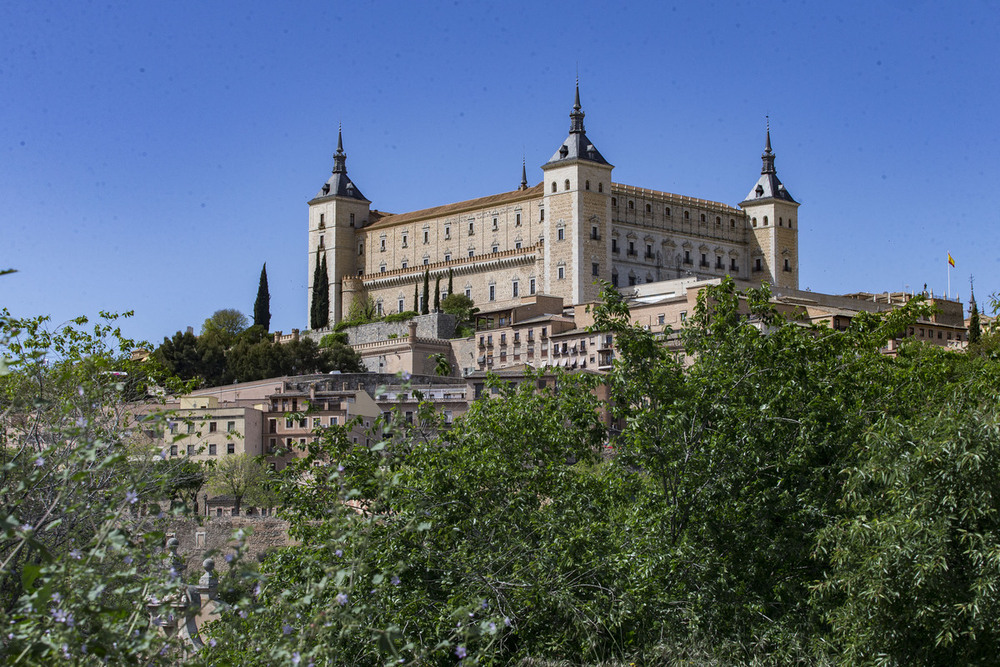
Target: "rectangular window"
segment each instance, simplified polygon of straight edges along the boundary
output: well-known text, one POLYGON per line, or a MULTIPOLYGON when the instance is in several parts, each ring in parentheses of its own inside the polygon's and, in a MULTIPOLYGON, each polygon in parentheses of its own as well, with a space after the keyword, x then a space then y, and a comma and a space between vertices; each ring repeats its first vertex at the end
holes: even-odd
POLYGON ((598 240, 601 238, 600 237, 597 226, 592 226, 591 239, 594 240, 598 240))
POLYGON ((351 227, 355 227, 355 215, 354 213, 350 213, 349 219, 349 223, 351 227))
POLYGON ((429 263, 429 258, 425 257, 423 260, 423 264, 426 265, 430 264, 429 263))
POLYGON ((319 238, 319 247, 322 248, 324 247, 324 235, 320 235, 319 238))
POLYGON ((536 285, 535 278, 530 278, 529 281, 529 294, 534 295, 536 291, 536 285))
POLYGON ((286 429, 291 429, 293 426, 293 420, 286 418, 286 429))
POLYGON ((429 241, 429 231, 427 230, 423 230, 423 243, 428 245, 429 241))
POLYGON ((490 285, 489 288, 489 301, 494 301, 495 299, 495 285, 490 285))
POLYGON ((616 254, 619 252, 618 243, 617 239, 612 238, 612 252, 616 254))
POLYGON ((470 287, 466 287, 468 288, 465 288, 465 295, 467 298, 471 298, 471 291, 472 291, 470 287))
POLYGON ((557 239, 558 241, 562 241, 565 239, 564 228, 561 227, 557 229, 557 239))
POLYGON ((597 263, 592 263, 592 276, 599 276, 599 264, 597 263))
POLYGON ((561 266, 559 266, 557 271, 557 275, 560 280, 564 279, 565 275, 565 268, 561 266))
POLYGON ((319 227, 322 228, 325 226, 325 215, 324 213, 320 213, 319 218, 319 227))
POLYGON ((188 444, 186 448, 187 456, 191 456, 195 454, 195 446, 192 444, 188 444))
POLYGON ((468 224, 468 235, 474 235, 474 223, 475 222, 471 221, 468 224))
POLYGON ((398 312, 400 313, 404 312, 405 306, 404 299, 400 298, 399 300, 398 298, 398 312))
POLYGON ((321 425, 321 418, 319 417, 314 417, 312 420, 312 424, 313 428, 319 428, 321 425))
POLYGON ((499 230, 498 229, 498 219, 495 215, 492 219, 492 229, 495 231, 499 230))
POLYGON ((186 431, 189 435, 194 433, 194 428, 195 428, 193 423, 187 423, 186 427, 186 431))
POLYGON ((217 455, 217 446, 215 443, 211 443, 210 445, 209 443, 209 455, 213 456, 217 455))
POLYGON ((447 262, 451 261, 451 255, 450 253, 446 253, 444 256, 444 261, 447 262))
POLYGON ((541 210, 540 208, 540 221, 544 221, 545 219, 545 211, 543 207, 541 210))
POLYGON ((276 433, 276 419, 269 419, 269 433, 276 433))
POLYGON ((210 433, 218 431, 217 430, 217 423, 214 421, 210 421, 209 424, 209 431, 210 433))
POLYGON ((514 297, 518 297, 519 295, 519 282, 516 280, 512 282, 512 296, 514 297))
POLYGON ((235 421, 228 421, 227 424, 227 432, 231 432, 235 431, 236 427, 236 425, 235 421))
POLYGON ((474 251, 473 249, 469 249, 468 253, 468 257, 471 258, 474 256, 474 251))
POLYGON ((232 442, 228 442, 227 445, 227 454, 234 454, 235 452, 235 444, 232 442))
POLYGON ((364 254, 364 244, 360 243, 358 247, 358 255, 361 256, 364 254))
POLYGON ((329 419, 329 425, 334 426, 338 424, 338 417, 336 416, 331 416, 329 419))
POLYGON ((380 242, 380 251, 385 253, 386 249, 386 239, 381 237, 380 242))
POLYGON ((177 445, 171 445, 170 448, 170 455, 173 456, 177 456, 178 452, 178 450, 177 445))
POLYGON ((663 314, 659 314, 658 317, 658 324, 663 325, 665 322, 665 315, 663 314))
POLYGON ((521 249, 522 247, 522 242, 520 241, 516 241, 515 244, 515 249, 521 249))
POLYGON ((499 252, 499 248, 498 244, 493 244, 491 248, 491 252, 494 253, 495 253, 499 252))
POLYGON ((403 260, 401 263, 401 268, 404 269, 408 268, 408 262, 407 260, 403 260))
POLYGON ((447 241, 451 238, 450 233, 450 226, 446 226, 444 229, 444 236, 447 241))
POLYGON ((516 213, 515 220, 516 227, 521 225, 521 213, 516 213))
POLYGON ((401 238, 401 247, 403 248, 407 248, 408 246, 408 236, 404 233, 401 238))

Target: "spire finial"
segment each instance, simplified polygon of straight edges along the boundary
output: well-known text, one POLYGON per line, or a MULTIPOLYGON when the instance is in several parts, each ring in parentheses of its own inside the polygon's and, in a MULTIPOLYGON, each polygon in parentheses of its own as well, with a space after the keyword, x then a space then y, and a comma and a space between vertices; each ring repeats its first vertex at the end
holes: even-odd
POLYGON ((337 148, 334 156, 334 164, 333 173, 346 173, 346 155, 343 150, 342 133, 342 125, 338 123, 338 137, 337 148))
POLYGON ((776 173, 774 165, 774 159, 775 157, 772 151, 770 135, 769 115, 766 115, 766 139, 765 150, 762 156, 762 174, 772 174, 776 173))
POLYGON ((519 189, 522 190, 526 190, 528 186, 527 184, 526 171, 526 159, 524 155, 522 157, 522 174, 521 181, 519 189))
POLYGON ((570 133, 585 133, 583 121, 585 115, 580 104, 579 83, 579 79, 577 75, 575 94, 575 100, 573 110, 570 115, 571 123, 570 133))

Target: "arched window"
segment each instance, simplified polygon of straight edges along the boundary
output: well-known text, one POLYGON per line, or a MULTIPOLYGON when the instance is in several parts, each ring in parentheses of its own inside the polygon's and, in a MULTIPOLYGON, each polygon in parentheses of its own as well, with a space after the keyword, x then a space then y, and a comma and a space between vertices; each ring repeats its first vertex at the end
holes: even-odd
POLYGON ((570 183, 569 179, 566 179, 564 182, 564 190, 567 190, 567 192, 570 188, 570 183))
POLYGON ((666 217, 671 217, 671 209, 668 207, 665 208, 665 213, 666 217))
POLYGON ((647 213, 651 213, 651 206, 650 204, 646 204, 646 211, 647 213))
POLYGON ((768 216, 764 216, 763 219, 763 226, 767 227, 769 222, 768 220, 768 216))
POLYGON ((684 211, 684 219, 687 220, 689 219, 689 213, 688 211, 684 211))
POLYGON ((614 197, 612 197, 612 205, 613 207, 617 207, 617 199, 614 197))
POLYGON ((756 227, 757 225, 757 221, 756 217, 753 217, 752 220, 752 227, 756 227))
POLYGON ((706 222, 706 217, 704 213, 703 212, 700 216, 700 221, 702 222, 706 222))
POLYGON ((789 219, 788 227, 791 228, 792 228, 792 219, 789 219))
POLYGON ((634 208, 634 201, 630 200, 628 202, 628 209, 633 210, 634 208))
POLYGON ((586 180, 585 183, 585 189, 589 191, 590 189, 590 184, 589 180, 586 180))
POLYGON ((721 218, 722 217, 718 216, 716 218, 716 225, 721 225, 721 218))

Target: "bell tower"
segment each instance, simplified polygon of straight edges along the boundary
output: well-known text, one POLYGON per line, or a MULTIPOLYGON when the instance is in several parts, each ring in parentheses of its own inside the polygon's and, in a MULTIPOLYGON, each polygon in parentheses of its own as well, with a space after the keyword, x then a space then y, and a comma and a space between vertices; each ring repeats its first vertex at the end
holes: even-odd
POLYGON ((610 248, 611 178, 613 168, 587 138, 584 127, 584 114, 580 103, 579 82, 577 82, 569 135, 557 151, 542 168, 544 176, 544 273, 542 290, 547 294, 561 296, 566 304, 576 304, 597 300, 600 289, 594 282, 600 279, 611 280, 610 248))
POLYGON ((772 150, 768 123, 760 178, 740 206, 745 211, 750 227, 750 279, 754 281, 767 281, 778 287, 797 289, 799 285, 798 262, 798 219, 797 210, 799 206, 778 178, 774 167, 775 156, 772 150))
POLYGON ((313 297, 315 293, 313 282, 317 263, 326 260, 329 289, 329 314, 327 326, 331 326, 345 317, 343 309, 343 284, 345 279, 364 274, 364 234, 357 233, 368 223, 370 203, 348 177, 342 139, 342 132, 338 129, 338 142, 331 176, 314 198, 309 201, 308 264, 308 282, 307 313, 311 313, 313 297))

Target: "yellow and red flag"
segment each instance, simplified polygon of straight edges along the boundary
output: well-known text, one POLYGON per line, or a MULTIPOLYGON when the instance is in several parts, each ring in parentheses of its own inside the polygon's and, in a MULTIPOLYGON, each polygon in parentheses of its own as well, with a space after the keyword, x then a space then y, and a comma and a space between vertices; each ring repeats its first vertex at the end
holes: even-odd
POLYGON ((951 267, 955 267, 955 262, 953 258, 950 254, 950 251, 948 254, 948 262, 951 267))

